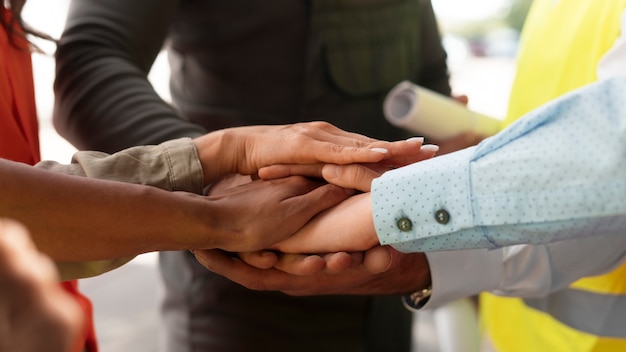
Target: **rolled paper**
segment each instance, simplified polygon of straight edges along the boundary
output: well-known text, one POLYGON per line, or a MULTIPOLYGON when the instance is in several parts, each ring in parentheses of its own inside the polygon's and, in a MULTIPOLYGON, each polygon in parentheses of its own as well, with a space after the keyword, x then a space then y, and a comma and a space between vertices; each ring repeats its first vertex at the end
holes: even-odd
POLYGON ((501 121, 495 118, 470 110, 463 104, 449 97, 416 85, 409 81, 403 81, 394 87, 385 98, 383 105, 383 111, 386 118, 392 125, 438 140, 444 140, 469 131, 474 131, 476 134, 490 136, 500 131, 501 121))

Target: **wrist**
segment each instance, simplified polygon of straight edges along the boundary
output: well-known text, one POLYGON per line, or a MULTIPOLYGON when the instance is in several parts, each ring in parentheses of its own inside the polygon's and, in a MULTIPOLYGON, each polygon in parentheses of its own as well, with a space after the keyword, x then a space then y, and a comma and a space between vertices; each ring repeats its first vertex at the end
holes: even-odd
POLYGON ((432 281, 430 271, 430 267, 426 255, 423 253, 415 253, 418 258, 419 266, 422 270, 420 270, 413 291, 402 296, 402 301, 405 306, 410 309, 421 309, 429 300, 432 294, 432 281))
POLYGON ((224 139, 225 135, 222 130, 211 132, 200 137, 195 138, 193 142, 196 148, 203 172, 205 186, 212 183, 225 174, 228 174, 224 170, 228 169, 227 165, 231 159, 226 156, 228 150, 224 147, 225 143, 224 139))

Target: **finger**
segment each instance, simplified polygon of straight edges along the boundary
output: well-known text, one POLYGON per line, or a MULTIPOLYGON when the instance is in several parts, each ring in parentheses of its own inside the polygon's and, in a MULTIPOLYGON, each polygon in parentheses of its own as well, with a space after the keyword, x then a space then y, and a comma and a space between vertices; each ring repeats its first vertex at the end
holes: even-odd
POLYGON ((454 100, 461 104, 466 105, 468 104, 469 99, 467 95, 456 95, 452 97, 454 100))
POLYGON ((356 265, 354 264, 362 262, 362 254, 360 255, 361 252, 355 252, 354 254, 345 252, 339 252, 335 253, 329 253, 324 256, 326 263, 325 273, 332 274, 338 274, 356 265))
POLYGON ((300 276, 292 276, 282 271, 274 269, 259 269, 245 263, 237 257, 229 256, 226 252, 219 250, 200 250, 194 252, 197 260, 209 270, 247 288, 252 290, 267 291, 267 290, 276 291, 284 289, 288 290, 292 288, 294 282, 300 276))
POLYGON ((278 259, 277 255, 271 251, 262 250, 260 251, 250 252, 246 252, 238 253, 239 257, 246 263, 257 268, 262 269, 268 269, 272 267, 277 263, 278 259))
POLYGON ((193 252, 197 261, 209 270, 219 275, 223 276, 248 288, 258 290, 265 290, 266 287, 262 275, 266 270, 256 268, 245 263, 237 257, 233 257, 226 252, 218 249, 212 249, 210 250, 198 250, 193 252))
POLYGON ((284 201, 284 202, 288 203, 286 218, 297 215, 307 219, 311 219, 317 214, 337 204, 355 194, 354 190, 346 189, 331 184, 327 184, 318 187, 305 194, 294 196, 284 201))
POLYGON ((419 153, 424 141, 424 137, 412 137, 407 139, 390 142, 381 142, 373 143, 371 147, 380 147, 385 149, 388 151, 385 155, 385 160, 396 158, 404 156, 410 156, 419 153))
POLYGON ((299 176, 304 176, 308 177, 321 178, 322 173, 321 171, 324 164, 290 164, 288 165, 274 165, 262 168, 259 170, 258 174, 260 178, 268 180, 269 179, 275 179, 298 175, 299 176))
POLYGON ((357 133, 343 130, 332 124, 325 121, 316 121, 296 124, 293 126, 299 127, 303 126, 312 127, 311 131, 318 133, 324 133, 323 138, 316 136, 318 139, 327 140, 347 146, 362 147, 372 146, 372 144, 380 141, 376 139, 357 133))
POLYGON ((339 144, 325 142, 321 142, 317 148, 312 148, 312 156, 308 157, 303 157, 302 163, 332 163, 336 164, 369 163, 378 162, 384 159, 388 152, 388 150, 381 147, 350 147, 339 144))
POLYGON ((254 179, 253 175, 228 174, 222 177, 211 184, 206 191, 206 195, 222 195, 226 193, 230 190, 239 186, 249 183, 254 179))
POLYGON ((422 137, 415 137, 404 141, 393 142, 389 148, 388 147, 389 152, 383 160, 379 164, 386 166, 399 167, 431 158, 439 149, 437 146, 429 144, 424 146, 422 137))
MULTIPOLYGON (((273 193, 280 192, 280 196, 285 202, 294 197, 310 195, 310 193, 327 184, 324 180, 316 180, 297 175, 276 179, 258 181, 257 185, 261 187, 266 187, 269 185, 274 189, 273 193)), ((336 192, 338 197, 341 196, 342 189, 338 187, 335 189, 326 189, 325 191, 329 193, 336 192)))
POLYGON ((341 165, 327 164, 322 169, 322 174, 325 180, 340 187, 355 189, 364 192, 369 192, 371 188, 371 184, 373 180, 381 175, 381 174, 366 166, 357 164, 347 165, 341 165))
MULTIPOLYGON (((282 132, 287 137, 283 137, 283 145, 280 150, 288 153, 285 160, 291 160, 303 164, 323 162, 340 164, 378 162, 384 158, 387 151, 384 146, 388 143, 374 139, 355 133, 344 131, 326 122, 317 121, 308 123, 301 123, 285 127, 288 133, 282 132), (283 146, 293 146, 293 148, 287 148, 283 146), (294 150, 297 154, 294 159, 294 150), (306 149, 301 146, 308 146, 306 149)), ((279 160, 285 159, 281 157, 279 160)))
POLYGON ((326 265, 326 261, 318 255, 290 254, 280 253, 282 254, 278 254, 278 262, 273 266, 277 269, 292 275, 303 276, 309 276, 318 273, 324 269, 326 265))
POLYGON ((382 273, 386 271, 391 267, 392 263, 392 256, 391 249, 387 246, 377 246, 365 252, 364 260, 363 261, 363 265, 367 270, 373 274, 382 273))
POLYGON ((234 257, 228 252, 217 249, 212 249, 208 250, 195 250, 193 253, 197 261, 209 270, 230 279, 236 272, 238 276, 251 277, 263 271, 263 270, 247 264, 237 257, 234 257))

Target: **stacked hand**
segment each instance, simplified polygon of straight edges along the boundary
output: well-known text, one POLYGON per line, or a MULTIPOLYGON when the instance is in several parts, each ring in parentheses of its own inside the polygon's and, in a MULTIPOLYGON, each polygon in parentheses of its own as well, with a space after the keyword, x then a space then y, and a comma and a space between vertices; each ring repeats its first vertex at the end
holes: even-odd
MULTIPOLYGON (((297 222, 298 231, 292 236, 267 247, 272 250, 238 253, 238 257, 219 250, 194 250, 197 259, 209 269, 249 288, 260 290, 277 290, 296 295, 335 294, 392 294, 407 293, 427 285, 430 281, 428 266, 424 254, 402 254, 389 247, 380 247, 374 228, 371 213, 370 193, 360 193, 318 213, 308 222, 297 222)), ((372 180, 388 170, 432 157, 437 150, 436 146, 421 146, 421 138, 397 142, 365 142, 370 148, 383 147, 388 151, 377 161, 353 161, 340 166, 336 158, 334 162, 327 161, 330 157, 307 164, 295 163, 297 159, 282 158, 279 165, 263 162, 256 164, 258 176, 264 179, 290 178, 299 175, 323 178, 332 185, 364 192, 369 192, 372 180)), ((293 229, 293 218, 282 214, 282 222, 276 229, 286 226, 293 229)), ((214 192, 221 193, 231 185, 226 186, 214 188, 214 192)))
POLYGON ((352 172, 367 170, 363 177, 370 180, 386 170, 429 158, 436 152, 432 149, 422 147, 422 138, 393 142, 379 141, 357 134, 344 131, 324 122, 312 122, 281 126, 255 126, 235 128, 217 131, 198 138, 194 141, 203 167, 205 182, 211 185, 207 201, 216 204, 207 219, 211 233, 211 241, 198 242, 197 248, 216 248, 234 252, 251 251, 272 248, 299 230, 318 214, 340 203, 355 193, 353 189, 363 190, 362 186, 355 187, 339 182, 331 183, 321 182, 324 170, 332 170, 332 165, 342 165, 352 172), (247 175, 246 182, 239 182, 233 175, 247 175))
POLYGON ((344 131, 326 122, 312 122, 275 126, 250 126, 219 130, 195 139, 205 176, 205 183, 210 184, 221 177, 232 174, 254 175, 261 169, 268 166, 280 164, 293 165, 318 165, 322 163, 344 164, 361 163, 376 163, 396 157, 400 161, 399 153, 406 153, 405 158, 409 159, 419 157, 415 147, 421 145, 420 141, 391 143, 344 131))

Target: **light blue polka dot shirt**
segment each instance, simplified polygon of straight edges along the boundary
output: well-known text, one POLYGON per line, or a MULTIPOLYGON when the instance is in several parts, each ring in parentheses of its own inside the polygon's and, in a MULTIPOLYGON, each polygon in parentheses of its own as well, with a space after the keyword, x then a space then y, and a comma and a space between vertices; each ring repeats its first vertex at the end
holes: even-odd
POLYGON ((544 243, 585 236, 626 234, 626 76, 601 81, 572 92, 531 112, 495 136, 485 140, 477 146, 387 172, 372 183, 373 218, 380 242, 405 252, 450 250, 473 248, 494 248, 523 243, 544 243))

